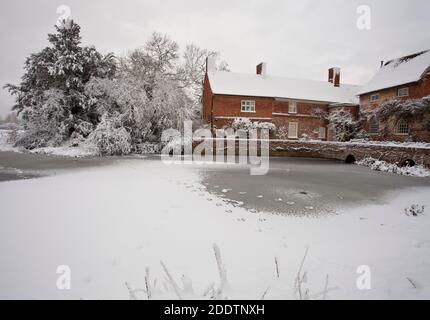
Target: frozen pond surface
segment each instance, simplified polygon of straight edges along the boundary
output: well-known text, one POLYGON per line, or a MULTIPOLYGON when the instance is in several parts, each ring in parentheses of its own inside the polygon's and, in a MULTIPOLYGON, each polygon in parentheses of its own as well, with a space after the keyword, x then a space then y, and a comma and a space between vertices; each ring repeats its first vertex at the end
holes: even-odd
POLYGON ((378 203, 383 195, 388 192, 411 187, 424 186, 430 186, 430 179, 403 176, 372 171, 368 168, 351 165, 329 160, 293 158, 271 158, 270 163, 270 172, 264 176, 251 176, 247 168, 234 167, 224 168, 220 167, 206 168, 201 171, 203 182, 208 188, 212 192, 232 200, 251 210, 265 211, 286 214, 321 213, 330 213, 336 209, 363 204, 378 203))
MULTIPOLYGON (((351 165, 329 160, 298 158, 270 158, 270 172, 263 176, 251 176, 249 166, 233 165, 183 165, 189 170, 197 172, 201 178, 201 182, 207 189, 211 193, 238 207, 243 207, 253 212, 265 211, 280 214, 308 214, 333 213, 338 209, 367 204, 378 203, 384 194, 388 192, 414 187, 430 186, 430 179, 422 178, 408 177, 372 171, 368 168, 351 165)), ((69 158, 30 154, 23 154, 12 152, 0 152, 0 182, 14 180, 34 178, 42 176, 53 175, 72 170, 105 166, 124 161, 140 159, 144 161, 160 161, 160 157, 140 157, 136 156, 103 158, 69 158)))
POLYGON ((156 157, 147 158, 137 157, 98 159, 72 159, 23 154, 0 153, 1 178, 8 181, 0 182, 0 252, 2 259, 0 270, 0 298, 41 299, 129 299, 126 282, 135 290, 144 287, 146 267, 150 270, 151 283, 157 282, 157 288, 153 290, 156 299, 176 299, 177 295, 168 281, 159 261, 164 262, 187 298, 201 297, 210 284, 220 285, 213 249, 214 243, 221 250, 223 262, 227 269, 230 289, 223 292, 223 299, 260 299, 268 287, 266 299, 297 299, 293 283, 307 247, 311 249, 305 267, 308 277, 306 285, 314 299, 318 298, 330 276, 328 299, 429 298, 430 294, 430 280, 428 269, 430 262, 430 215, 426 212, 416 217, 405 214, 405 210, 416 204, 430 208, 429 178, 412 178, 373 172, 365 168, 325 160, 284 158, 272 159, 270 174, 260 177, 250 175, 249 167, 234 165, 189 165, 167 166, 156 157), (359 290, 356 285, 358 266, 370 266, 372 273, 372 290, 359 290), (70 266, 72 289, 64 291, 57 289, 58 266, 70 266), (194 293, 182 284, 183 276, 192 281, 194 293), (279 258, 280 278, 275 277, 274 257, 279 258), (282 214, 253 213, 263 210, 282 214), (338 214, 323 214, 335 209, 338 214))

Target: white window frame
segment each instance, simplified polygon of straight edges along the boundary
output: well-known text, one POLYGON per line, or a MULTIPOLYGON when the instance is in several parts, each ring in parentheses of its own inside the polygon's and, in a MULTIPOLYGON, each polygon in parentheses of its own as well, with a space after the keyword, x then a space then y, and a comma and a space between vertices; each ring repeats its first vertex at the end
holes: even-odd
POLYGON ((379 120, 375 117, 373 117, 368 120, 369 128, 368 133, 371 134, 379 134, 380 130, 380 124, 379 120), (376 129, 377 130, 372 130, 372 129, 376 129))
POLYGON ((292 100, 290 101, 289 102, 289 109, 288 113, 291 114, 297 114, 298 112, 297 106, 297 102, 292 100))
POLYGON ((400 119, 396 125, 396 134, 399 135, 409 135, 410 131, 410 127, 409 123, 405 120, 404 119, 400 119), (405 130, 406 129, 408 130, 405 130))
POLYGON ((403 88, 399 88, 398 91, 397 96, 400 97, 409 97, 410 93, 409 92, 409 87, 405 87, 403 88), (402 93, 403 92, 405 93, 402 93))
POLYGON ((371 103, 372 102, 376 102, 380 100, 380 94, 372 94, 369 99, 371 103))
POLYGON ((288 138, 291 139, 298 139, 299 123, 297 122, 289 122, 288 127, 288 138), (295 132, 292 131, 292 126, 295 126, 295 132))
POLYGON ((319 139, 326 139, 327 137, 327 128, 325 127, 319 127, 319 139))
POLYGON ((256 113, 256 104, 255 100, 242 100, 241 103, 241 112, 244 113, 256 113))

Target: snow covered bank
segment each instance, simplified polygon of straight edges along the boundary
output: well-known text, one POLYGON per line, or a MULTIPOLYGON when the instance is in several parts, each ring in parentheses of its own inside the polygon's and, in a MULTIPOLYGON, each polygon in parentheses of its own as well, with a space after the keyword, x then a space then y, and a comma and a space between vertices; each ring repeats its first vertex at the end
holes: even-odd
MULTIPOLYGON (((295 299, 294 282, 307 246, 309 251, 303 270, 308 276, 304 288, 309 288, 310 297, 320 298, 329 274, 327 299, 430 298, 430 276, 427 269, 430 264, 430 214, 426 212, 418 217, 407 217, 403 210, 414 204, 430 207, 429 188, 420 188, 389 195, 381 204, 349 210, 338 215, 318 219, 275 216, 268 214, 253 214, 209 193, 192 167, 182 166, 166 166, 158 161, 127 160, 109 167, 99 168, 34 180, 0 183, 0 252, 2 259, 0 278, 0 298, 17 298, 128 299, 130 295, 125 283, 134 289, 145 287, 145 267, 150 269, 150 279, 158 279, 153 298, 177 298, 160 264, 161 259, 176 282, 180 285, 182 275, 192 281, 193 291, 201 297, 211 283, 219 284, 219 275, 212 244, 218 244, 227 274, 228 287, 223 294, 230 299, 260 299, 265 292, 265 299, 295 299), (56 289, 57 269, 61 265, 70 266, 72 274, 71 291, 60 291, 56 289), (370 266, 372 290, 360 290, 356 287, 358 266, 370 266), (280 277, 278 280, 275 265, 277 256, 280 277), (417 288, 413 287, 408 279, 412 280, 417 288)), ((145 294, 140 291, 137 298, 146 298, 145 294)))
POLYGON ((0 130, 0 151, 15 152, 25 152, 37 154, 43 154, 56 156, 71 157, 81 157, 94 156, 98 153, 94 146, 88 145, 81 145, 76 147, 74 146, 66 145, 59 147, 53 147, 39 148, 31 150, 26 150, 22 148, 16 147, 9 141, 9 137, 12 132, 11 130, 0 130))
POLYGON ((9 136, 11 132, 10 130, 1 130, 0 128, 0 151, 11 151, 18 152, 19 150, 12 145, 9 141, 9 136))
POLYGON ((397 174, 408 176, 421 177, 430 177, 430 170, 420 165, 418 165, 411 167, 399 167, 398 165, 389 163, 379 160, 372 158, 366 158, 361 161, 357 162, 357 165, 364 166, 368 167, 373 170, 378 171, 397 174))

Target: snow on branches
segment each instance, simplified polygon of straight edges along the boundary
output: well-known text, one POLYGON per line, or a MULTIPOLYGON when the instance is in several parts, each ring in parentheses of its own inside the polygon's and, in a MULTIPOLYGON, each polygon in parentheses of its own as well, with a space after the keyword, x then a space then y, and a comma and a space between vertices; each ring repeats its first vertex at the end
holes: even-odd
MULTIPOLYGON (((71 20, 56 27, 56 32, 48 36, 50 45, 41 51, 29 56, 24 66, 25 72, 19 85, 6 84, 6 89, 17 98, 14 108, 19 113, 26 131, 16 143, 26 148, 36 148, 61 145, 71 141, 73 145, 86 142, 90 142, 96 145, 102 155, 125 154, 138 150, 142 144, 160 142, 162 131, 169 128, 181 129, 185 120, 198 121, 202 92, 202 82, 206 57, 219 54, 191 45, 187 46, 182 57, 178 44, 166 35, 154 32, 145 45, 118 59, 111 54, 103 55, 94 48, 81 46, 80 26, 71 20)), ((222 63, 219 68, 227 69, 227 63, 222 63)))
POLYGON ((366 135, 362 128, 362 120, 354 120, 353 115, 349 112, 342 109, 331 111, 327 118, 334 133, 334 139, 337 141, 344 142, 349 141, 352 139, 358 139, 365 138, 366 135))
POLYGON ((250 119, 246 118, 238 118, 234 120, 232 124, 232 128, 235 130, 243 130, 247 132, 254 130, 263 129, 269 130, 270 133, 274 133, 276 131, 276 127, 277 126, 272 123, 266 122, 252 122, 250 119))

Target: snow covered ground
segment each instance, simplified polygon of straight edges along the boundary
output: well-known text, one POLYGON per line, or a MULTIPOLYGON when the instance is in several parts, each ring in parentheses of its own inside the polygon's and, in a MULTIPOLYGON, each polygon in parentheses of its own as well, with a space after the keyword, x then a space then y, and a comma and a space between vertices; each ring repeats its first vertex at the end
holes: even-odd
MULTIPOLYGON (((389 193, 376 204, 342 210, 336 215, 325 215, 319 218, 282 216, 265 213, 256 214, 228 203, 221 197, 209 192, 195 168, 187 166, 167 166, 156 160, 125 160, 109 166, 80 170, 45 178, 0 183, 0 298, 111 299, 128 299, 130 295, 125 282, 133 289, 145 288, 145 268, 149 267, 151 280, 157 279, 157 286, 152 290, 154 298, 177 298, 160 264, 161 259, 179 286, 179 291, 185 298, 201 296, 211 283, 219 284, 218 270, 212 244, 218 244, 227 273, 228 284, 222 295, 231 299, 260 299, 266 291, 265 299, 295 299, 294 282, 307 246, 309 251, 303 270, 307 272, 307 281, 302 287, 310 289, 310 298, 320 298, 329 274, 327 299, 363 299, 430 298, 430 212, 416 217, 404 215, 404 209, 414 204, 430 206, 429 187, 421 187, 389 193), (71 290, 61 291, 56 288, 57 268, 60 264, 71 267, 71 290), (371 272, 371 290, 358 290, 356 283, 358 278, 357 269, 363 265, 369 267, 371 272), (185 281, 187 290, 181 291, 183 274, 193 282, 193 291, 189 290, 189 281, 185 281), (280 279, 276 278, 275 257, 278 257, 280 279)), ((145 294, 139 291, 138 298, 146 298, 145 294)))
POLYGON ((61 147, 51 147, 41 148, 33 150, 26 150, 19 148, 13 146, 8 140, 11 130, 0 130, 0 151, 25 152, 37 154, 43 154, 56 156, 73 157, 84 157, 93 156, 97 153, 94 147, 88 146, 71 147, 66 145, 61 147))
POLYGON ((398 165, 389 163, 384 161, 372 158, 366 158, 358 162, 355 164, 362 166, 368 167, 373 170, 378 171, 397 174, 408 176, 423 177, 430 177, 430 170, 425 167, 421 165, 416 165, 412 167, 399 167, 398 165))

